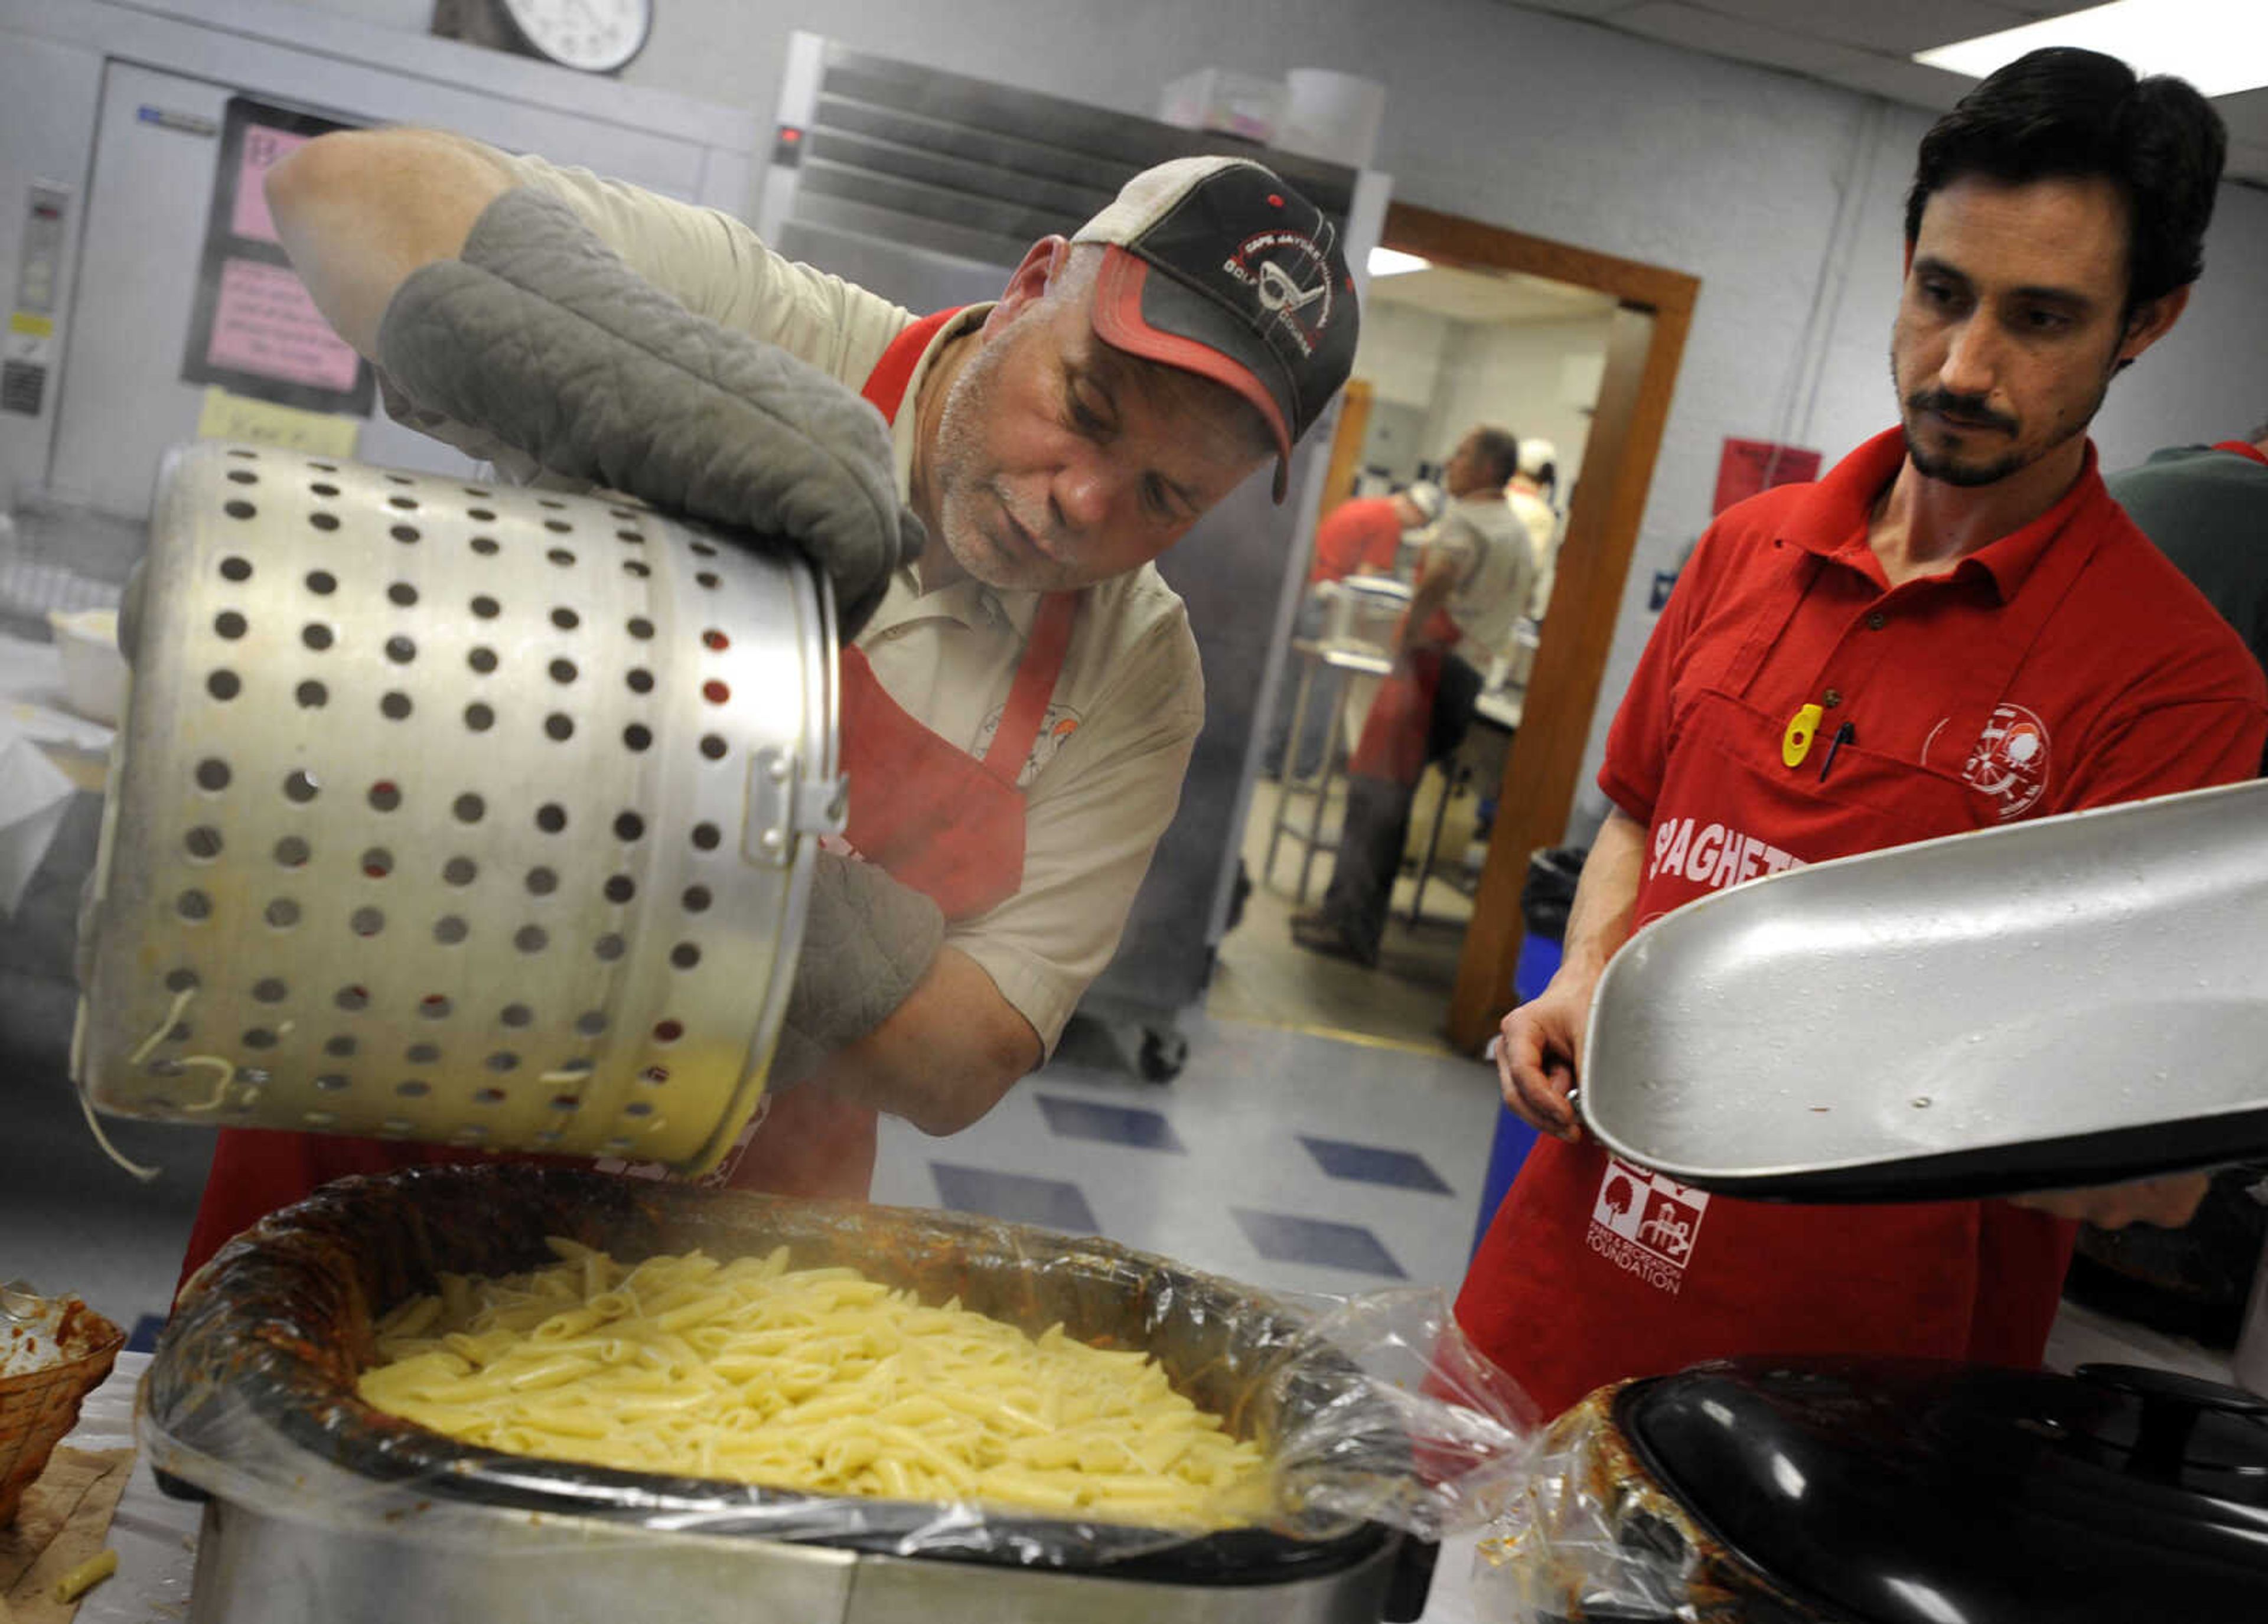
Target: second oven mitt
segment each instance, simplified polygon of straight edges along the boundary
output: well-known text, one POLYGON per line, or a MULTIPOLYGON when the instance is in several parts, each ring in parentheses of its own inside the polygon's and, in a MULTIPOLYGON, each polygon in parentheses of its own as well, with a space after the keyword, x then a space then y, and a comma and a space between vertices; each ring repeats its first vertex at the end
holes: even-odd
POLYGON ((790 541, 832 579, 846 642, 878 607, 893 572, 919 554, 924 528, 897 501, 891 441, 880 413, 836 379, 781 349, 696 314, 630 268, 563 200, 520 187, 502 195, 480 215, 459 257, 424 266, 403 281, 383 313, 375 359, 395 389, 419 409, 482 428, 554 472, 623 492, 664 510, 790 541))
POLYGON ((807 1077, 826 1056, 869 1034, 889 1017, 921 981, 943 943, 945 922, 938 904, 924 893, 896 880, 878 865, 824 850, 817 854, 800 954, 770 1078, 772 1090, 788 1087, 807 1077))

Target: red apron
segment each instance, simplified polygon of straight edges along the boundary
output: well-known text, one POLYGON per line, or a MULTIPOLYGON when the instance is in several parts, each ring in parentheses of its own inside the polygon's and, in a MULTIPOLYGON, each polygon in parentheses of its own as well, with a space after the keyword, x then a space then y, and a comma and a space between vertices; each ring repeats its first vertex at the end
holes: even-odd
MULTIPOLYGON (((1462 1326, 1550 1414, 1612 1379, 1673 1371, 1701 1360, 1739 1354, 1851 1353, 1964 1358, 2011 1365, 2036 1365, 2056 1308, 2076 1225, 1994 1201, 1875 1206, 1798 1206, 1712 1196, 1611 1157, 1594 1144, 1542 1138, 1529 1155, 1472 1263, 1456 1307, 1462 1326)), ((1760 624, 1727 667, 1719 687, 1704 691, 1675 722, 1634 915, 1636 925, 1766 868, 1825 860, 1977 827, 1994 820, 1955 776, 1845 743, 1836 750, 1828 783, 1820 778, 1837 715, 1830 709, 1807 756, 1793 768, 1781 756, 1788 716, 1766 714, 1747 698, 1755 676, 1804 593, 1796 592, 1780 620, 1760 624)), ((2033 639, 2020 630, 1998 651, 1969 651, 1917 680, 1945 682, 1951 738, 1976 738, 2033 639)), ((2043 621, 2061 594, 2049 590, 2021 598, 2005 612, 2043 621)))
MULTIPOLYGON (((852 789, 848 838, 858 852, 938 900, 949 921, 967 917, 1013 895, 1022 882, 1024 807, 1014 783, 1035 741, 1067 649, 1077 595, 1059 592, 1042 600, 996 739, 982 763, 913 720, 884 693, 862 652, 850 647, 841 653, 843 758, 852 789)), ((264 1129, 223 1129, 183 1264, 183 1281, 239 1230, 335 1179, 417 1165, 508 1160, 581 1161, 264 1129)), ((797 1194, 865 1197, 875 1156, 876 1113, 805 1087, 777 1097, 730 1180, 734 1186, 797 1194)), ((948 310, 909 326, 887 347, 861 393, 893 422, 917 364, 936 334, 960 312, 948 310)))

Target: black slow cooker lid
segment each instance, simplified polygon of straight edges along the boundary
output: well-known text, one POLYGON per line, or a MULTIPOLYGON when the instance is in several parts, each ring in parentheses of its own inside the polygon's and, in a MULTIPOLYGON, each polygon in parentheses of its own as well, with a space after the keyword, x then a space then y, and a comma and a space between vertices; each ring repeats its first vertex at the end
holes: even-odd
POLYGON ((1783 1591, 1852 1624, 2133 1624, 2141 1619, 2257 1624, 2268 1613, 2268 1400, 2215 1384, 2125 1365, 2084 1366, 2077 1378, 1940 1362, 1746 1358, 1631 1385, 1616 1397, 1615 1420, 1648 1471, 1734 1555, 1783 1591))

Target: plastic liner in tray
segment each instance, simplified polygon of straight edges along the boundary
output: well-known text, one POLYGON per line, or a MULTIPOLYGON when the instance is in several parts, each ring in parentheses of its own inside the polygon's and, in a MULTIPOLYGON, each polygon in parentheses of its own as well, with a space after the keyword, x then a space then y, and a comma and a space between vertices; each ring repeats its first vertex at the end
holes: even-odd
POLYGON ((680 1532, 735 1535, 1186 1583, 1281 1584, 1363 1562, 1399 1528, 1427 1539, 1484 1522, 1521 1457, 1534 1407, 1457 1333, 1439 1292, 1391 1291, 1305 1315, 1252 1290, 1107 1242, 956 1214, 791 1200, 526 1165, 426 1168, 335 1183, 240 1235, 190 1282, 163 1337, 145 1388, 144 1432, 160 1475, 269 1514, 346 1528, 376 1528, 442 1501, 680 1532), (1072 1337, 1152 1353, 1177 1389, 1267 1451, 1277 1509, 1269 1524, 1202 1533, 961 1504, 836 1496, 535 1459, 462 1444, 373 1408, 356 1397, 357 1377, 374 1356, 372 1324, 396 1303, 434 1289, 438 1273, 501 1275, 550 1263, 549 1234, 605 1249, 624 1262, 697 1248, 722 1260, 788 1246, 793 1268, 848 1264, 933 1304, 949 1297, 1035 1334, 1058 1321, 1072 1337))

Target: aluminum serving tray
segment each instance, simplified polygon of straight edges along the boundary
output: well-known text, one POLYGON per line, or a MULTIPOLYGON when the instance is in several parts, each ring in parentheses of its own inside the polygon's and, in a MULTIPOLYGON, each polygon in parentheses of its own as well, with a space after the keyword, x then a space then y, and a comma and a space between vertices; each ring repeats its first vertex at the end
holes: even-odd
POLYGON ((1611 1152, 1699 1187, 1741 1195, 1819 1201, 1954 1197, 2093 1185, 2268 1153, 2268 782, 2254 782, 1924 842, 1773 876, 1697 901, 1642 930, 1611 962, 1599 986, 1587 1032, 1580 1104, 1587 1129, 1611 1152))
POLYGON ((651 1618, 740 1624, 931 1624, 1153 1618, 1336 1624, 1417 1616, 1429 1550, 1375 1523, 1302 1540, 1256 1526, 1178 1541, 1154 1530, 1002 1514, 981 1519, 929 1503, 828 1501, 792 1492, 543 1460, 465 1445, 367 1407, 353 1395, 378 1314, 450 1271, 495 1275, 548 1261, 543 1236, 564 1234, 628 1259, 698 1246, 720 1258, 789 1246, 796 1268, 846 1262, 934 1302, 950 1297, 1035 1332, 1057 1320, 1081 1339, 1149 1348, 1178 1387, 1240 1435, 1271 1440, 1334 1405, 1332 1463, 1407 1467, 1409 1443, 1389 1415, 1335 1378, 1343 1367, 1268 1297, 1096 1238, 1067 1237, 961 1215, 798 1201, 520 1165, 425 1169, 338 1182, 239 1236, 195 1278, 169 1323, 144 1390, 144 1439, 168 1488, 210 1495, 192 1620, 541 1624, 651 1618))

